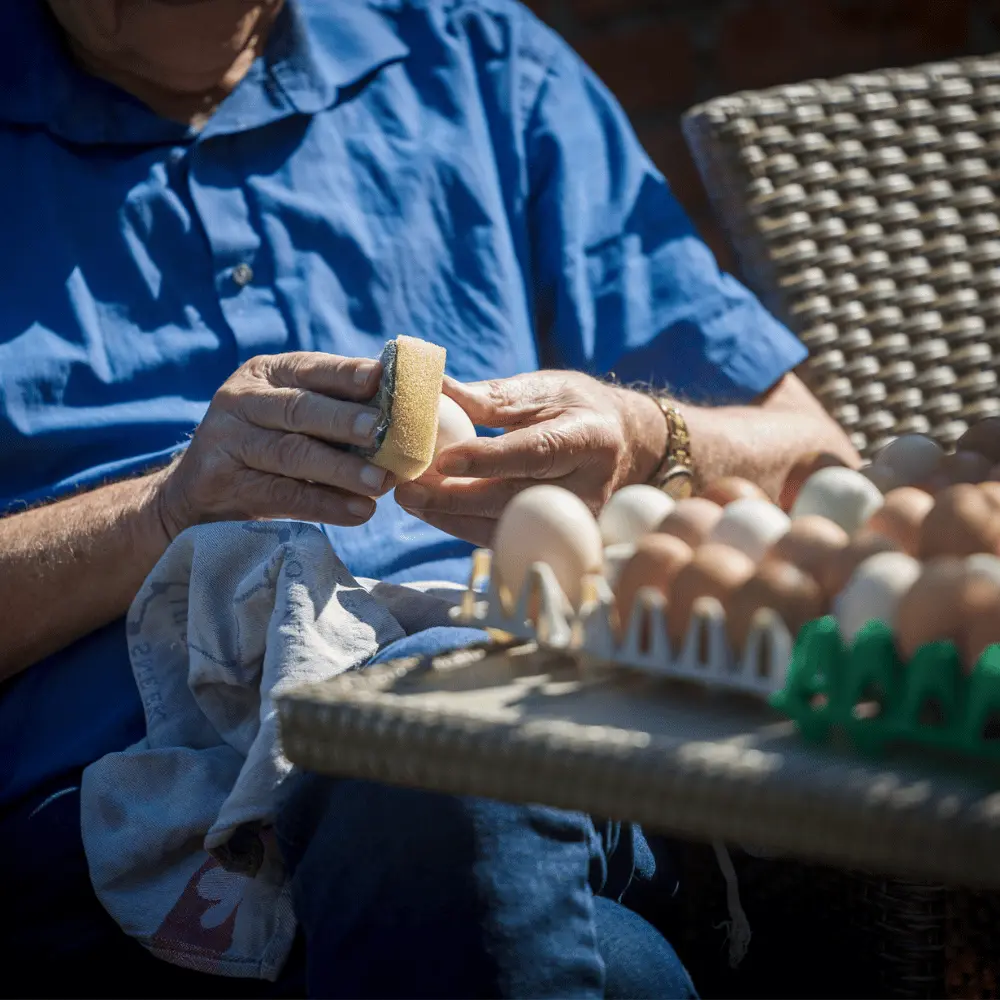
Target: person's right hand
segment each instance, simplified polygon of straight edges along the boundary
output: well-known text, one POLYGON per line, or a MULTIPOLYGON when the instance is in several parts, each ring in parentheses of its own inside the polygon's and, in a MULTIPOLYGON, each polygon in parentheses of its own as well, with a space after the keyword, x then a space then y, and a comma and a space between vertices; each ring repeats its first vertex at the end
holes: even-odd
POLYGON ((218 390, 184 454, 163 473, 157 490, 161 516, 171 540, 188 526, 211 521, 285 518, 351 526, 366 522, 375 511, 374 499, 395 486, 393 476, 346 450, 343 446, 371 444, 377 411, 363 404, 374 397, 382 369, 376 360, 300 352, 252 358, 240 367, 218 390))

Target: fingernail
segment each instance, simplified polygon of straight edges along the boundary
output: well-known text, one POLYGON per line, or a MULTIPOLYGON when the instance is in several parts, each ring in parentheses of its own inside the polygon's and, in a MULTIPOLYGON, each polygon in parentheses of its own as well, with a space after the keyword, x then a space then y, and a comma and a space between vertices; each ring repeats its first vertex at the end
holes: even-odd
POLYGON ((422 507, 426 502, 429 496, 428 490, 424 487, 409 483, 406 487, 400 500, 405 506, 422 507))
POLYGON ((361 483, 367 487, 374 489, 379 489, 383 486, 386 474, 386 470, 371 464, 366 464, 361 471, 360 478, 361 483))
POLYGON ((363 411, 356 416, 353 426, 354 434, 360 438, 369 438, 374 430, 377 420, 377 414, 373 411, 363 411))
POLYGON ((347 510, 356 517, 365 517, 369 515, 371 511, 371 501, 358 498, 356 499, 349 499, 346 504, 347 510))
POLYGON ((439 472, 445 475, 454 476, 461 476, 468 472, 471 464, 468 458, 458 456, 451 458, 444 458, 437 466, 439 472))
POLYGON ((354 374, 354 380, 357 385, 362 386, 368 383, 376 367, 377 362, 365 360, 357 363, 354 374))

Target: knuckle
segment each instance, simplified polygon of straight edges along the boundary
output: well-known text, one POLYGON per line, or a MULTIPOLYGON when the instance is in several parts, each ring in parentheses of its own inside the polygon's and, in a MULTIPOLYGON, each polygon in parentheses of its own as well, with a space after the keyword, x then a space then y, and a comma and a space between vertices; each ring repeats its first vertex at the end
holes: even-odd
POLYGON ((300 494, 300 490, 297 484, 288 479, 272 476, 265 480, 263 486, 264 502, 269 512, 276 513, 287 513, 293 509, 300 494))
POLYGON ((301 432, 305 430, 307 422, 306 417, 307 401, 304 393, 292 390, 283 397, 282 408, 282 419, 285 427, 291 432, 301 432))

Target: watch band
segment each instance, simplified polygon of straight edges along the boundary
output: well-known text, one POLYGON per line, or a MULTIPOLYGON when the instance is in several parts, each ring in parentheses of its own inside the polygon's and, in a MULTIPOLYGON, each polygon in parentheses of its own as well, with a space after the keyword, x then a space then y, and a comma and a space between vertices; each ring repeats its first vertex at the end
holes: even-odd
POLYGON ((682 499, 692 495, 694 486, 694 468, 689 431, 684 417, 668 398, 660 396, 653 397, 664 416, 667 427, 667 440, 663 458, 650 479, 650 484, 663 491, 675 499, 682 499))

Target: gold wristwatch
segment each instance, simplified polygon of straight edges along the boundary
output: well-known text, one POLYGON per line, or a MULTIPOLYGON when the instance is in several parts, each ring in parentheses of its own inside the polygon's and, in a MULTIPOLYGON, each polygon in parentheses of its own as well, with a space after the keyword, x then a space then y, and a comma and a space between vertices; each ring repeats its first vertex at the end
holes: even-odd
POLYGON ((648 482, 675 499, 682 499, 692 495, 694 484, 694 469, 689 431, 685 419, 669 399, 661 396, 654 397, 665 418, 667 427, 667 439, 663 458, 648 482))

